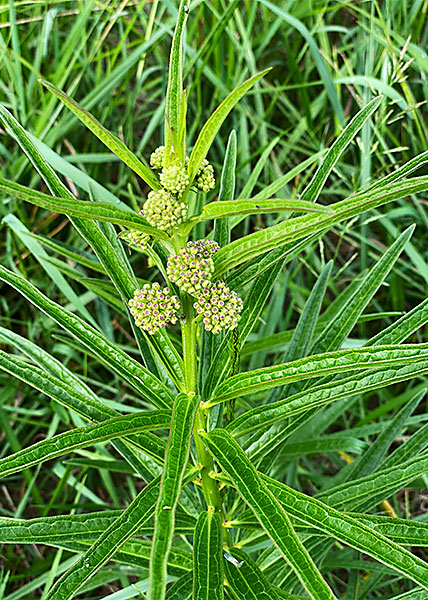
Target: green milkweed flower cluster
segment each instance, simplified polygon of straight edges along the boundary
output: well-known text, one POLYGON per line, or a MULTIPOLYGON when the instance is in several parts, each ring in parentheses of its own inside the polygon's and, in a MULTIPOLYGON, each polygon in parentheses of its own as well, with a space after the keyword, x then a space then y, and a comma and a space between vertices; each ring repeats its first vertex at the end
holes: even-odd
POLYGON ((180 302, 177 296, 170 295, 170 291, 167 287, 162 289, 159 283, 156 282, 152 284, 145 284, 142 288, 135 291, 134 296, 128 303, 130 311, 134 318, 136 325, 151 334, 157 333, 160 329, 165 327, 167 323, 174 324, 178 322, 180 307, 180 302))
POLYGON ((175 228, 186 220, 188 211, 188 207, 187 203, 175 197, 165 190, 151 191, 142 209, 139 214, 144 217, 150 226, 163 230, 170 230, 175 228))
POLYGON ((219 281, 213 284, 199 293, 197 297, 197 301, 193 305, 196 310, 197 314, 201 316, 202 322, 206 331, 210 331, 214 334, 220 333, 223 329, 227 330, 231 330, 237 327, 243 306, 242 299, 223 282, 219 281))
POLYGON ((194 296, 201 290, 210 285, 214 267, 212 256, 215 252, 219 250, 219 246, 216 242, 208 240, 200 240, 195 242, 190 241, 173 256, 169 257, 167 265, 167 274, 170 281, 174 283, 182 290, 194 296))
POLYGON ((138 251, 143 252, 145 251, 150 238, 147 234, 138 231, 132 230, 127 230, 122 233, 120 237, 132 248, 138 251))

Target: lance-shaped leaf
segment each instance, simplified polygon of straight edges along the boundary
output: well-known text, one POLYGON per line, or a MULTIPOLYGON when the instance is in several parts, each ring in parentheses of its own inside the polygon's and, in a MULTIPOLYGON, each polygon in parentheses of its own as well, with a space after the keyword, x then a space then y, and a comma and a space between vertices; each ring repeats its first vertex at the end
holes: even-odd
POLYGON ((329 207, 298 200, 278 199, 272 199, 255 200, 251 199, 243 199, 219 202, 217 201, 206 204, 203 208, 201 213, 191 218, 189 224, 183 224, 180 229, 184 232, 188 232, 198 222, 215 219, 219 219, 236 215, 242 215, 263 214, 284 212, 288 211, 292 212, 319 213, 331 213, 332 211, 329 207))
POLYGON ((217 429, 203 435, 204 441, 215 459, 230 478, 244 502, 251 508, 260 524, 286 561, 292 568, 311 598, 315 600, 326 600, 336 598, 332 592, 296 534, 287 515, 275 497, 269 490, 262 480, 254 467, 235 440, 225 430, 217 429))
POLYGON ((224 578, 223 567, 223 545, 222 524, 219 515, 212 510, 201 512, 196 524, 193 541, 193 600, 223 600, 224 595, 223 590, 223 582, 224 578))
MULTIPOLYGON (((33 365, 28 364, 14 356, 0 350, 0 369, 28 384, 89 421, 102 422, 119 415, 115 410, 103 404, 100 400, 77 389, 72 385, 68 384, 33 365)), ((135 434, 129 438, 133 445, 161 464, 165 443, 159 438, 150 433, 135 434)))
POLYGON ((237 548, 232 548, 229 553, 237 560, 233 562, 226 560, 224 562, 225 572, 227 582, 238 597, 247 600, 280 600, 274 589, 266 578, 261 570, 253 560, 243 551, 237 548))
MULTIPOLYGON (((62 542, 85 541, 94 541, 120 517, 122 510, 108 510, 86 513, 54 516, 29 519, 13 519, 0 517, 0 543, 25 544, 31 543, 53 545, 62 542)), ((194 532, 196 520, 192 517, 183 512, 177 512, 175 528, 176 533, 190 535, 194 532)), ((138 531, 138 535, 153 535, 154 520, 150 519, 138 531)), ((418 532, 423 528, 419 527, 414 533, 418 532)))
POLYGON ((167 561, 172 542, 174 527, 175 512, 181 490, 184 475, 189 456, 192 431, 195 416, 199 401, 196 394, 182 394, 177 395, 174 403, 170 434, 167 446, 164 469, 162 477, 158 501, 156 507, 155 528, 152 545, 152 550, 150 566, 150 577, 149 600, 163 600, 167 581, 167 561))
POLYGON ((75 429, 41 441, 23 449, 10 456, 0 459, 0 478, 24 469, 84 447, 112 439, 122 437, 147 430, 168 429, 171 421, 171 410, 157 410, 116 417, 95 425, 75 429))
POLYGON ((167 407, 172 405, 173 397, 168 388, 146 369, 102 335, 79 318, 46 297, 34 286, 22 277, 15 274, 0 265, 0 279, 6 282, 15 288, 26 298, 56 322, 93 352, 111 368, 117 372, 124 380, 156 406, 167 407))
MULTIPOLYGON (((357 377, 351 376, 338 382, 330 382, 298 393, 283 400, 267 405, 263 405, 250 410, 236 418, 227 428, 235 436, 239 436, 261 428, 265 428, 277 421, 309 411, 314 408, 324 405, 342 398, 384 387, 400 381, 405 381, 422 374, 428 372, 428 362, 427 360, 398 368, 385 369, 374 373, 362 374, 357 377)), ((280 431, 278 435, 284 435, 280 431)))
POLYGON ((310 182, 301 195, 302 200, 313 202, 316 201, 324 184, 343 152, 373 113, 377 110, 383 99, 383 96, 379 96, 370 101, 365 107, 363 107, 345 128, 329 150, 327 154, 323 159, 319 168, 310 182))
MULTIPOLYGON (((183 36, 188 14, 190 1, 188 0, 181 0, 179 5, 177 21, 174 32, 171 48, 169 66, 168 82, 165 107, 166 109, 166 130, 170 130, 177 147, 178 137, 183 131, 179 131, 180 115, 180 110, 183 104, 182 99, 183 89, 182 78, 182 58, 183 36)), ((174 149, 180 159, 184 161, 185 141, 183 136, 181 146, 174 149)), ((167 153, 171 149, 167 146, 167 153)), ((185 110, 184 115, 185 120, 185 110)))
POLYGON ((205 158, 217 133, 225 119, 236 104, 251 88, 254 84, 262 78, 271 68, 268 68, 255 75, 243 83, 227 96, 210 117, 203 127, 197 139, 189 159, 188 171, 190 180, 192 182, 198 171, 202 162, 205 158))
POLYGON ((227 270, 261 254, 289 242, 294 242, 312 235, 317 235, 339 223, 354 216, 392 201, 428 189, 428 176, 414 178, 371 190, 360 192, 342 201, 329 205, 333 213, 319 215, 315 214, 300 216, 256 232, 234 241, 224 247, 214 256, 215 267, 215 275, 219 276, 227 270))
POLYGON ((85 126, 117 156, 129 167, 136 173, 154 190, 160 189, 160 185, 152 171, 141 162, 120 139, 109 131, 91 114, 84 109, 74 100, 50 83, 42 80, 40 82, 50 91, 56 95, 78 118, 85 126))
POLYGON ((392 365, 403 365, 428 360, 428 344, 416 344, 412 345, 388 345, 376 347, 336 351, 307 357, 272 367, 266 367, 231 377, 217 388, 215 397, 209 403, 214 404, 225 401, 231 398, 240 397, 282 385, 289 382, 308 379, 325 375, 364 369, 376 369, 381 370, 392 365))
POLYGON ((153 228, 147 225, 146 221, 136 213, 119 208, 107 202, 93 202, 78 200, 67 198, 57 198, 31 189, 4 179, 0 177, 0 190, 25 201, 45 209, 62 214, 78 217, 114 223, 148 234, 155 238, 164 239, 168 239, 169 236, 162 231, 153 228))
POLYGON ((358 550, 372 557, 402 574, 428 589, 428 565, 419 558, 370 527, 358 521, 347 514, 338 511, 314 498, 310 497, 262 474, 262 479, 270 490, 289 514, 319 529, 325 533, 358 550))
POLYGON ((44 600, 70 600, 77 592, 106 562, 110 560, 123 544, 137 532, 146 520, 150 518, 154 511, 158 493, 159 477, 147 485, 121 514, 102 534, 98 539, 72 566, 55 584, 46 595, 44 600))
MULTIPOLYGON (((92 248, 120 294, 125 305, 132 296, 136 286, 136 281, 130 272, 129 263, 126 267, 124 259, 120 257, 114 246, 117 240, 110 239, 102 233, 97 224, 91 220, 74 217, 70 217, 72 224, 92 248)), ((0 118, 7 129, 17 141, 35 168, 47 185, 53 196, 73 199, 71 192, 62 182, 47 162, 27 132, 5 108, 0 105, 0 118)), ((182 378, 182 365, 172 344, 165 334, 160 334, 153 336, 154 339, 143 338, 141 331, 135 326, 134 320, 128 311, 131 326, 133 330, 146 364, 155 370, 156 366, 151 355, 154 350, 173 379, 179 383, 182 378)))

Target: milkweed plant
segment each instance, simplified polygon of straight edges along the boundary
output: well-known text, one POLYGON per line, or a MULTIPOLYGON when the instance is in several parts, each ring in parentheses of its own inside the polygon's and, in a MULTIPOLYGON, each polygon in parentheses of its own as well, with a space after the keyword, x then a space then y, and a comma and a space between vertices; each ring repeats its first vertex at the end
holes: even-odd
POLYGON ((88 423, 39 441, 0 460, 2 478, 101 442, 143 485, 126 508, 24 519, 0 518, 1 543, 49 544, 75 554, 75 559, 54 573, 43 599, 93 598, 93 579, 110 560, 118 567, 117 577, 122 582, 126 567, 146 585, 134 588, 151 600, 332 599, 342 597, 341 579, 334 575, 334 557, 342 550, 349 559, 359 552, 367 558, 356 567, 375 572, 371 580, 386 578, 403 583, 405 594, 393 598, 428 598, 428 566, 411 547, 428 546, 427 523, 397 518, 387 499, 425 473, 428 467, 426 426, 387 452, 425 393, 418 388, 370 446, 364 446, 327 484, 304 493, 285 483, 294 452, 355 452, 357 443, 343 435, 322 436, 329 425, 361 395, 428 373, 428 343, 402 343, 428 321, 428 306, 426 300, 359 347, 343 347, 348 335, 408 244, 413 227, 399 234, 374 265, 333 301, 326 313, 319 314, 333 264, 327 263, 310 293, 294 330, 288 335, 282 361, 253 370, 241 370, 248 343, 261 353, 267 349, 253 334, 271 290, 284 265, 337 224, 385 204, 428 190, 428 176, 410 177, 427 160, 426 152, 347 198, 324 205, 317 202, 323 186, 344 151, 385 100, 377 96, 356 114, 322 155, 320 165, 301 194, 295 199, 274 198, 284 181, 275 182, 255 198, 234 198, 236 134, 231 132, 221 170, 209 163, 209 150, 220 127, 237 102, 267 74, 266 70, 248 79, 227 96, 201 128, 192 146, 186 135, 187 92, 183 89, 182 62, 183 35, 190 6, 182 0, 172 41, 165 109, 164 138, 143 163, 123 142, 63 92, 46 81, 42 82, 118 157, 143 180, 146 189, 138 211, 100 199, 78 200, 58 177, 33 139, 3 106, 0 111, 1 122, 37 170, 47 189, 47 194, 1 178, 1 193, 67 216, 93 252, 121 300, 120 312, 127 315, 138 358, 114 343, 97 326, 51 300, 20 274, 0 266, 0 278, 53 320, 103 365, 117 374, 140 402, 122 414, 96 395, 87 382, 33 343, 10 331, 8 343, 28 357, 0 350, 0 369, 43 393, 88 423), (237 238, 232 228, 248 215, 277 213, 277 223, 237 238), (129 257, 135 251, 147 256, 153 277, 145 282, 132 269, 129 257), (202 238, 195 233, 205 221, 207 234, 202 238))

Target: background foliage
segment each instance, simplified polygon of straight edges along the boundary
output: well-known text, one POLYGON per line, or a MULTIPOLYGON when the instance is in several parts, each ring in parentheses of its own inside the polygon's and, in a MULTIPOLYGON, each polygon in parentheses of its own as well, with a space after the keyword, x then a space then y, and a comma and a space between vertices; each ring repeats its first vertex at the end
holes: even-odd
MULTIPOLYGON (((185 86, 189 92, 188 139, 193 143, 202 124, 228 92, 264 67, 275 67, 238 105, 217 135, 209 157, 220 174, 231 130, 237 133, 236 197, 253 197, 291 171, 275 195, 297 199, 312 176, 323 151, 333 143, 346 121, 380 92, 387 99, 338 162, 321 193, 321 204, 339 201, 427 149, 426 106, 426 2, 287 2, 214 0, 208 3, 194 1, 185 36, 185 86)), ((148 188, 118 160, 37 80, 41 77, 69 93, 142 158, 161 142, 169 49, 177 4, 168 1, 99 3, 91 0, 83 2, 11 2, 0 8, 0 100, 30 132, 55 152, 51 162, 75 192, 126 203, 137 209, 148 188)), ((428 279, 426 194, 419 194, 334 227, 321 241, 312 243, 283 268, 241 359, 243 371, 282 362, 293 330, 315 283, 333 258, 321 311, 327 320, 340 293, 345 296, 411 223, 417 227, 393 269, 344 341, 344 347, 360 346, 425 299, 428 279)), ((109 339, 136 357, 137 350, 112 287, 83 240, 70 225, 67 218, 8 197, 1 203, 1 264, 31 280, 45 295, 97 324, 109 339)), ((302 446, 290 444, 278 463, 277 476, 293 488, 311 494, 340 481, 345 464, 361 454, 388 425, 395 424, 373 465, 427 421, 425 400, 417 394, 426 388, 422 377, 359 396, 353 403, 333 405, 317 431, 307 431, 309 441, 323 431, 321 438, 302 446), (411 398, 416 414, 399 412, 411 398)), ((100 445, 17 475, 1 486, 1 515, 28 518, 126 507, 143 485, 110 458, 117 456, 100 445)), ((10 329, 42 348, 81 377, 115 410, 139 406, 132 389, 57 326, 10 287, 2 286, 0 319, 2 348, 20 354, 5 333, 10 329)), ((3 456, 82 422, 42 394, 2 372, 0 414, 3 456)), ((27 544, 3 545, 1 594, 8 600, 40 596, 41 591, 74 560, 70 548, 27 544)), ((376 562, 368 566, 358 552, 342 546, 324 558, 323 569, 345 598, 397 597, 413 585, 376 562)), ((103 568, 81 597, 138 598, 135 581, 144 592, 145 569, 115 564, 103 568)), ((35 189, 47 191, 17 144, 0 130, 1 175, 35 189)), ((383 509, 404 518, 426 521, 426 475, 420 474, 403 490, 393 495, 383 509)), ((274 224, 280 217, 257 215, 243 220, 236 227, 235 237, 274 224)), ((142 280, 154 277, 144 257, 132 254, 131 262, 142 280)), ((244 549, 263 548, 266 539, 248 536, 244 549)), ((408 342, 426 341, 423 327, 408 342)), ((205 223, 197 224, 197 238, 206 235, 205 223)), ((182 574, 184 557, 177 557, 177 574, 182 574)), ((424 547, 414 551, 426 561, 424 547)), ((262 567, 270 573, 268 555, 262 567)))

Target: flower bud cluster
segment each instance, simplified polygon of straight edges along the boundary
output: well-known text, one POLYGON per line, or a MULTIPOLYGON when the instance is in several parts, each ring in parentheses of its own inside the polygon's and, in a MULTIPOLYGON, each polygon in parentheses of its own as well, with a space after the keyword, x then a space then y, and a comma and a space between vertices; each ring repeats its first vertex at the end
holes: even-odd
POLYGON ((175 194, 180 198, 190 182, 186 167, 177 161, 167 167, 164 167, 159 175, 159 179, 162 187, 170 192, 170 193, 175 194))
POLYGON ((142 251, 144 252, 147 246, 149 239, 149 235, 135 230, 129 230, 121 233, 121 238, 130 246, 136 250, 141 252, 142 251))
POLYGON ((161 170, 163 168, 165 159, 165 146, 159 146, 159 147, 155 149, 152 153, 150 157, 150 166, 155 169, 157 170, 161 170))
POLYGON ((187 219, 188 204, 174 197, 167 190, 161 190, 149 192, 147 199, 142 208, 139 214, 144 217, 151 226, 163 230, 167 230, 175 228, 187 219))
POLYGON ((168 278, 182 290, 194 296, 201 290, 211 285, 211 280, 214 269, 214 264, 212 256, 219 248, 218 243, 208 240, 201 240, 194 242, 188 242, 185 247, 180 249, 176 255, 169 257, 167 265, 167 272, 168 278))
POLYGON ((223 329, 230 330, 234 329, 238 324, 243 305, 242 299, 223 282, 219 281, 204 289, 197 295, 197 300, 194 304, 197 314, 200 315, 204 328, 214 334, 218 334, 223 329))
POLYGON ((215 187, 215 183, 214 170, 213 166, 205 159, 204 159, 197 173, 195 182, 197 187, 206 193, 215 187))
POLYGON ((179 317, 180 303, 177 296, 171 295, 168 288, 163 288, 156 282, 152 284, 145 284, 142 289, 138 289, 134 292, 134 296, 128 303, 130 311, 134 318, 136 325, 151 334, 155 334, 168 323, 173 324, 177 322, 179 317))

